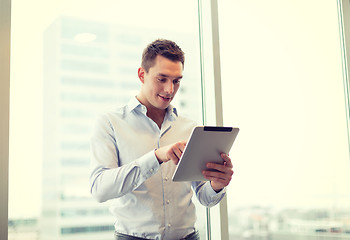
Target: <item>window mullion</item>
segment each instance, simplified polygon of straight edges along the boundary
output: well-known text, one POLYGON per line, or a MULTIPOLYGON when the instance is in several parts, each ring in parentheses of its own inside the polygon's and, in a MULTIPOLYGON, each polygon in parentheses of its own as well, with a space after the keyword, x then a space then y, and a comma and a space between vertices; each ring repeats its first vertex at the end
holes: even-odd
MULTIPOLYGON (((350 65, 350 27, 350 0, 338 0, 338 11, 339 23, 340 41, 341 45, 342 63, 343 74, 344 92, 346 111, 347 120, 348 136, 348 144, 350 144, 350 92, 349 94, 350 88, 349 84, 350 78, 350 71, 349 73, 350 65)), ((349 155, 350 153, 350 146, 349 148, 349 155)))
POLYGON ((9 156, 9 100, 10 78, 10 36, 11 14, 10 8, 11 4, 11 0, 0 0, 0 30, 1 34, 0 41, 0 96, 1 96, 0 103, 0 107, 1 111, 0 116, 0 154, 1 152, 0 161, 0 235, 0 239, 8 239, 8 178, 9 156))
MULTIPOLYGON (((221 77, 220 55, 219 36, 218 9, 218 5, 217 0, 198 0, 199 16, 200 49, 201 61, 202 94, 203 116, 203 125, 210 125, 223 126, 223 113, 222 100, 221 77), (214 103, 211 101, 204 101, 207 99, 214 99, 214 103), (203 51, 210 49, 213 51, 203 51)), ((207 239, 218 239, 220 234, 222 239, 228 239, 228 223, 227 200, 226 195, 220 203, 220 210, 213 209, 213 214, 210 213, 210 209, 207 209, 207 239), (215 236, 210 236, 216 228, 210 223, 218 223, 212 221, 211 216, 220 217, 220 233, 215 233, 215 236), (212 225, 214 229, 210 229, 212 225)))

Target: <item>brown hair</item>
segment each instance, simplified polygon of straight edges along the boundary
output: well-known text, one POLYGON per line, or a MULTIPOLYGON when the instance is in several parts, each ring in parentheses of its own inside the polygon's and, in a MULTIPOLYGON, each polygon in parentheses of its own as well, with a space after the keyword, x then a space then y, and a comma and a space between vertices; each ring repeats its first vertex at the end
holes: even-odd
POLYGON ((141 65, 147 73, 151 67, 154 66, 157 55, 160 55, 172 61, 180 61, 184 68, 184 53, 180 47, 174 42, 169 40, 163 39, 157 39, 148 45, 144 50, 142 56, 142 60, 141 65))

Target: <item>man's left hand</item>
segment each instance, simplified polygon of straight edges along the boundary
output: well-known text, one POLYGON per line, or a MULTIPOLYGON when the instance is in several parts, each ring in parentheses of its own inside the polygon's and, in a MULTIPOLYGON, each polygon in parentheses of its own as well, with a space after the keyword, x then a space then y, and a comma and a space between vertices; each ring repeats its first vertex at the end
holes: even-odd
POLYGON ((233 167, 231 160, 227 154, 221 153, 221 156, 224 161, 224 163, 223 164, 213 163, 211 162, 206 165, 208 169, 203 171, 203 176, 211 182, 211 185, 214 191, 218 192, 220 191, 229 184, 232 178, 233 173, 234 173, 232 169, 233 167))

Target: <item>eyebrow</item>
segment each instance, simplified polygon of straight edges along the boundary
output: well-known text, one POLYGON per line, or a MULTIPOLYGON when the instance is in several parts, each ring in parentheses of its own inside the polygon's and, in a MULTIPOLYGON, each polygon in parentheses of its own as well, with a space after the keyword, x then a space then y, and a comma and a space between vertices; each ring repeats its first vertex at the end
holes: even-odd
MULTIPOLYGON (((159 72, 158 76, 169 78, 170 76, 166 74, 160 73, 159 72)), ((177 80, 178 80, 183 78, 182 74, 181 76, 180 76, 176 78, 173 78, 177 80)))

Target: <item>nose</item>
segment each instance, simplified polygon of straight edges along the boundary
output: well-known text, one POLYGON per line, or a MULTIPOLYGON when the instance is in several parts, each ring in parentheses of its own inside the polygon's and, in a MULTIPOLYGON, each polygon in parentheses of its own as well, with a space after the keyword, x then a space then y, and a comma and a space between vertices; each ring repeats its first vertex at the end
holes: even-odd
POLYGON ((168 81, 165 86, 165 89, 164 89, 166 93, 171 94, 175 93, 174 92, 174 83, 173 85, 172 81, 168 81))

